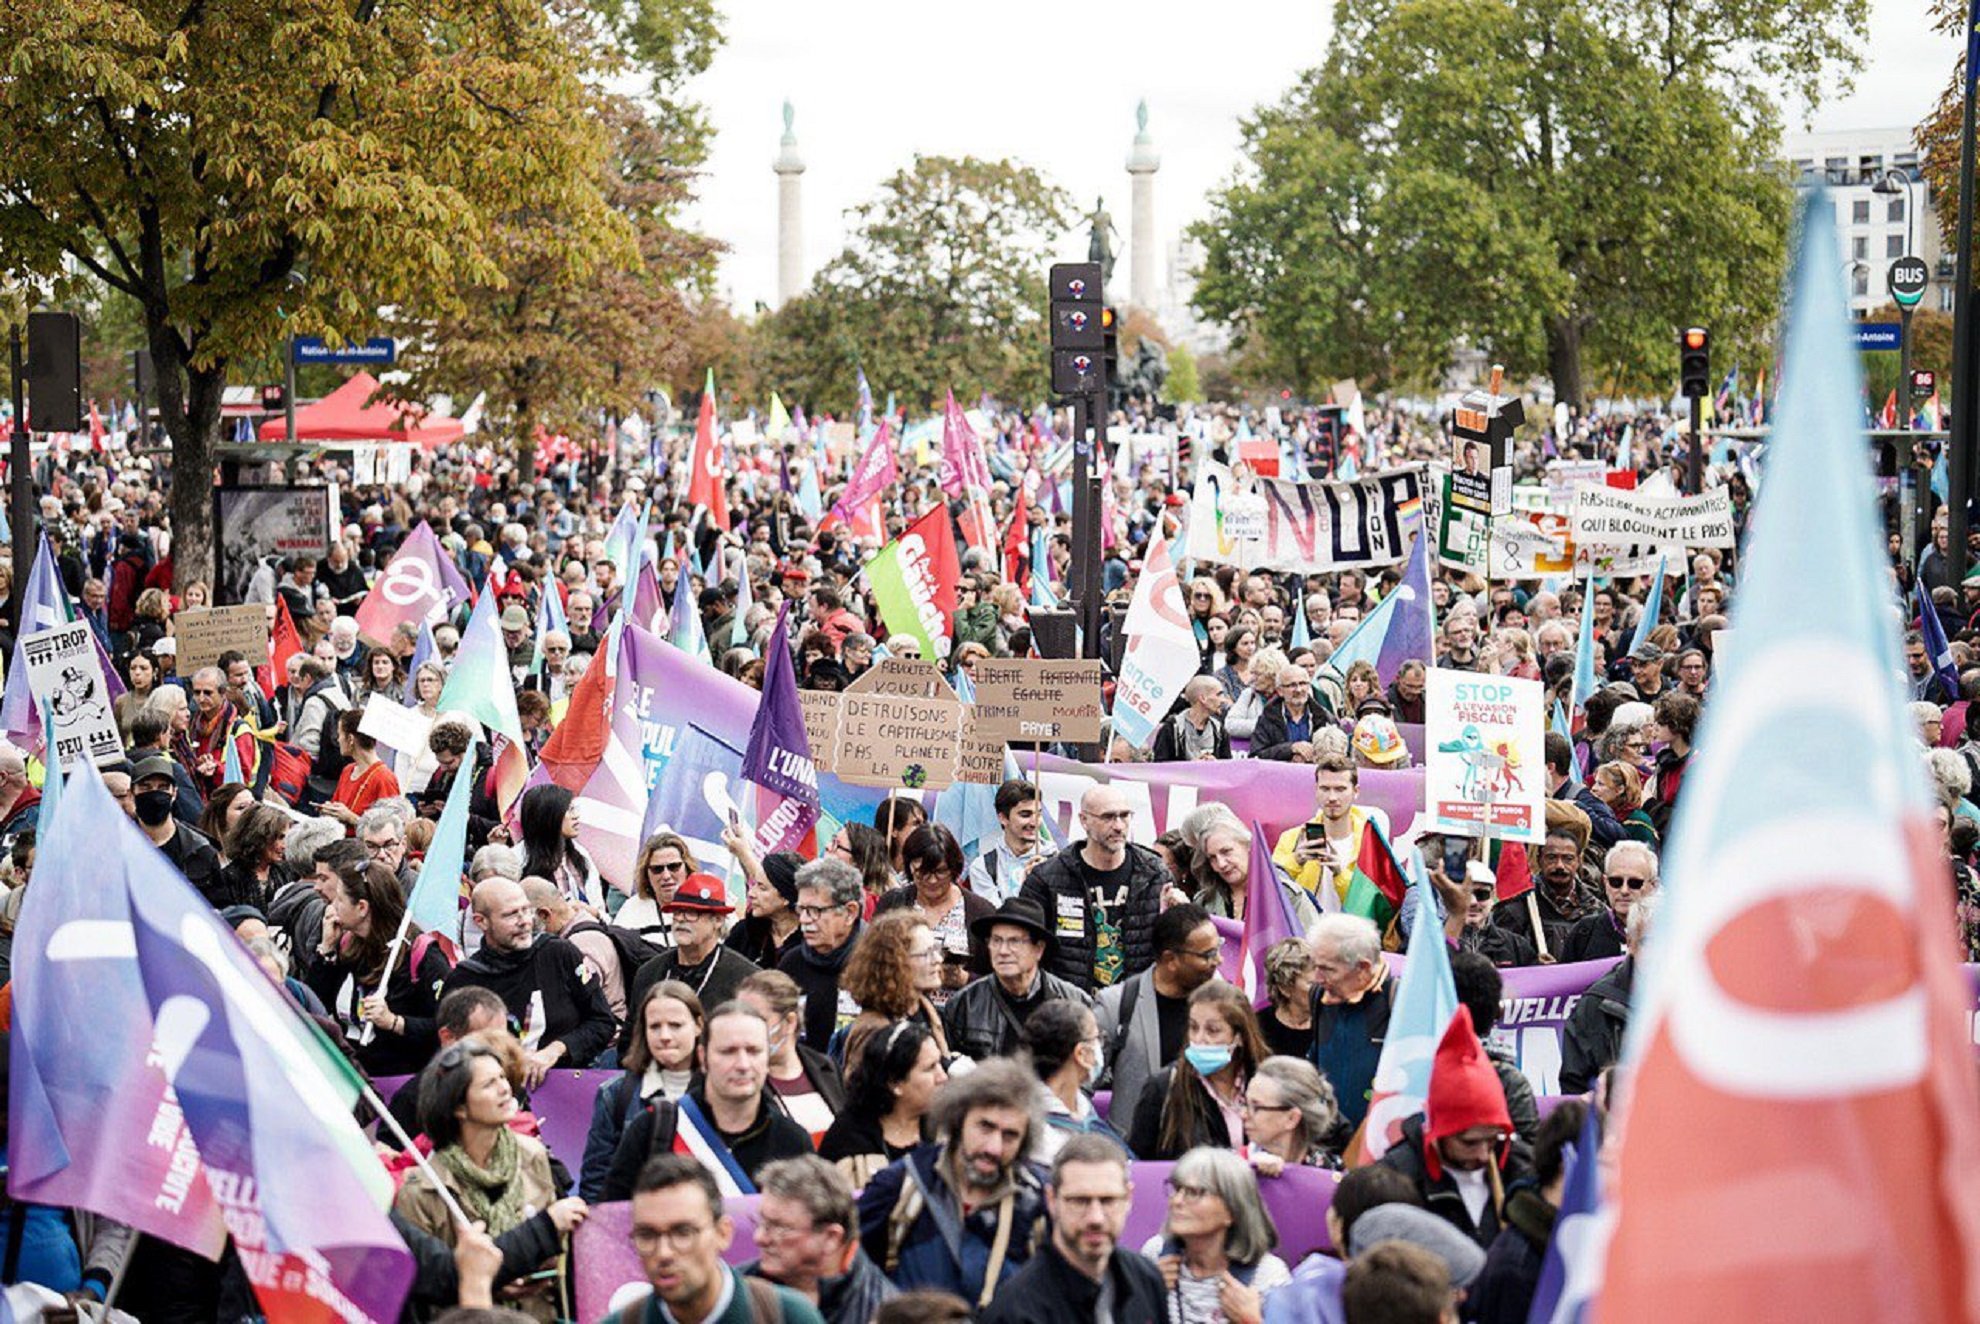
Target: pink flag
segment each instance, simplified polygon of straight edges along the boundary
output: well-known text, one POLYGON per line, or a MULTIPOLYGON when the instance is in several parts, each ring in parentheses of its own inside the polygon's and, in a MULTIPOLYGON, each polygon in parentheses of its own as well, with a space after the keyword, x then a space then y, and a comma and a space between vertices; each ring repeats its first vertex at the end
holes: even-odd
POLYGON ((448 612, 471 597, 468 585, 428 524, 422 521, 410 534, 373 585, 354 615, 362 636, 378 645, 388 645, 398 625, 437 622, 448 612))
POLYGON ((1260 1011, 1271 1003, 1264 956, 1272 945, 1284 939, 1301 935, 1294 922, 1278 869, 1272 858, 1271 839, 1256 819, 1249 824, 1252 838, 1247 899, 1239 956, 1239 983, 1260 1011))
POLYGON ((867 513, 888 486, 899 480, 898 471, 894 456, 890 425, 883 421, 866 450, 861 456, 831 513, 849 525, 858 525, 860 516, 867 513))

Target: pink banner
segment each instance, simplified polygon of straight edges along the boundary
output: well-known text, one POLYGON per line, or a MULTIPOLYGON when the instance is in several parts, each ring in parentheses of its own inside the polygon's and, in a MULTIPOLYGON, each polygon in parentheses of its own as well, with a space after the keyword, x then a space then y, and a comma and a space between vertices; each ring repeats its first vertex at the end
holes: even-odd
MULTIPOLYGON (((624 1073, 615 1069, 550 1070, 529 1098, 530 1111, 538 1120, 541 1138, 548 1149, 575 1174, 581 1166, 596 1094, 606 1084, 624 1073)), ((372 1082, 381 1099, 389 1100, 410 1077, 379 1077, 372 1082)))

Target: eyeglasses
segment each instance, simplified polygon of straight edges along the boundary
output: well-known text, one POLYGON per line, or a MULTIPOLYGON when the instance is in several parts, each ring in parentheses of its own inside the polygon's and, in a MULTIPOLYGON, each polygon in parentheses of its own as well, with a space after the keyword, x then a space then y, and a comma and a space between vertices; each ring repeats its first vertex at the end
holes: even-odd
POLYGON ((629 1237, 630 1242, 640 1254, 650 1254, 657 1250, 663 1242, 679 1253, 692 1249, 698 1241, 712 1229, 712 1224, 700 1225, 683 1224, 663 1229, 644 1227, 633 1227, 629 1237))
POLYGON ((1286 1111, 1298 1111, 1293 1105, 1277 1105, 1258 1103, 1248 1098, 1244 1098, 1239 1101, 1238 1108, 1243 1113, 1262 1113, 1286 1111))
POLYGON ((218 695, 219 690, 209 687, 205 688, 193 687, 192 694, 196 697, 213 697, 218 695))
POLYGON ((995 951, 1022 950, 1028 948, 1041 940, 1028 935, 1022 936, 1003 935, 990 937, 985 944, 988 949, 995 951))
POLYGON ((1482 903, 1494 900, 1496 893, 1493 887, 1480 886, 1470 890, 1471 899, 1475 902, 1482 903))
POLYGON ((1609 887, 1634 891, 1640 891, 1652 886, 1652 880, 1614 876, 1608 876, 1605 880, 1609 887))
POLYGON ((1090 811, 1081 811, 1081 817, 1103 823, 1125 823, 1131 821, 1133 817, 1133 810, 1104 812, 1090 811))
POLYGON ((796 1237, 808 1235, 817 1230, 815 1226, 799 1226, 795 1224, 769 1218, 759 1218, 756 1225, 756 1239, 759 1243, 768 1237, 792 1236, 796 1237))
POLYGON ((1166 1183, 1170 1198, 1188 1202, 1195 1202, 1209 1197, 1212 1193, 1207 1187, 1189 1183, 1181 1183, 1171 1180, 1166 1183))
POLYGON ((845 908, 837 906, 821 906, 798 904, 794 909, 800 920, 820 918, 833 912, 845 908))
POLYGON ((1190 956, 1211 963, 1219 962, 1223 953, 1223 944, 1220 942, 1213 947, 1205 950, 1177 949, 1179 955, 1190 956))
POLYGON ((908 955, 911 960, 925 963, 937 961, 941 958, 941 952, 939 948, 931 945, 928 949, 917 951, 910 951, 908 955))

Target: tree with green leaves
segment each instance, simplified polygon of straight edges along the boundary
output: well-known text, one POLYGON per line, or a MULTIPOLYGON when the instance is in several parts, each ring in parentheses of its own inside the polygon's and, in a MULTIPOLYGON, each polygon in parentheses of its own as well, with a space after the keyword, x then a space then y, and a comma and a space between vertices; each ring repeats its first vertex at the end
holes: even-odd
POLYGON ((1190 404, 1202 402, 1203 397, 1199 382, 1197 361, 1193 353, 1185 345, 1179 345, 1169 351, 1167 360, 1168 374, 1162 393, 1163 402, 1173 404, 1190 404))
POLYGON ((1783 79, 1814 102, 1848 66, 1863 29, 1864 0, 1717 0, 1673 6, 1630 0, 1385 0, 1339 5, 1327 61, 1243 124, 1245 165, 1195 231, 1208 253, 1195 301, 1200 314, 1231 326, 1250 373, 1312 394, 1343 374, 1390 387, 1434 382, 1459 342, 1478 346, 1519 376, 1549 375, 1559 399, 1580 403, 1596 392, 1663 391, 1671 381, 1679 325, 1709 324, 1727 361, 1756 357, 1777 311, 1792 191, 1776 161, 1777 113, 1752 84, 1755 74, 1783 79))
POLYGON ((137 302, 157 375, 157 403, 173 448, 175 571, 181 584, 212 575, 209 483, 230 364, 272 352, 290 332, 360 338, 377 330, 378 309, 393 305, 436 320, 461 312, 468 290, 504 281, 498 222, 522 200, 564 224, 604 235, 620 227, 599 185, 608 147, 586 86, 593 54, 571 35, 575 25, 642 21, 643 5, 585 13, 571 0, 454 0, 443 6, 383 0, 16 0, 0 9, 0 142, 0 273, 61 297, 79 270, 137 302))
POLYGON ((610 208, 609 227, 589 210, 547 209, 523 195, 492 220, 493 246, 504 280, 468 290, 456 310, 430 319, 409 316, 401 329, 413 349, 407 360, 413 387, 422 394, 444 391, 459 399, 487 391, 487 413, 497 435, 513 443, 520 472, 532 472, 538 433, 595 428, 600 409, 619 417, 639 407, 645 394, 690 368, 686 337, 690 299, 708 295, 717 244, 686 229, 680 219, 698 165, 705 159, 709 132, 696 108, 680 100, 681 83, 705 69, 717 43, 712 0, 648 0, 637 9, 578 11, 564 20, 574 46, 587 52, 589 113, 607 134, 607 150, 596 185, 610 208), (606 89, 600 76, 646 74, 646 94, 638 99, 606 89))
POLYGON ((918 408, 932 408, 952 386, 960 399, 986 388, 1004 399, 1040 400, 1047 389, 1046 268, 1068 229, 1069 197, 1033 169, 1011 162, 917 155, 912 165, 886 181, 873 201, 855 209, 848 247, 821 270, 807 290, 757 327, 764 379, 790 399, 844 414, 853 406, 856 370, 863 368, 874 389, 918 408))

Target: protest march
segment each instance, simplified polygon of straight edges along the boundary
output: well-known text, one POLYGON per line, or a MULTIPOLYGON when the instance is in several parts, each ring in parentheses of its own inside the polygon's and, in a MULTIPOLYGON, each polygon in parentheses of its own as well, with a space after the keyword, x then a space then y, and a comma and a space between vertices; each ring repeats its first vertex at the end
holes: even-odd
POLYGON ((896 1323, 1098 1319, 1120 1324, 1980 1318, 1980 882, 1980 572, 1965 577, 1942 510, 1918 562, 1892 556, 1894 509, 1871 473, 1828 208, 1808 207, 1766 427, 1686 474, 1693 437, 1660 409, 1527 415, 1499 374, 1443 411, 1375 401, 1119 408, 1096 436, 1034 400, 880 408, 863 374, 850 420, 771 396, 728 411, 711 386, 678 425, 613 419, 608 435, 517 453, 461 428, 316 446, 279 484, 222 476, 215 579, 175 574, 169 485, 186 482, 126 404, 92 432, 38 444, 27 578, 0 567, 0 1030, 8 1079, 2 1319, 896 1323), (1075 602, 1089 550, 1101 603, 1075 602))

